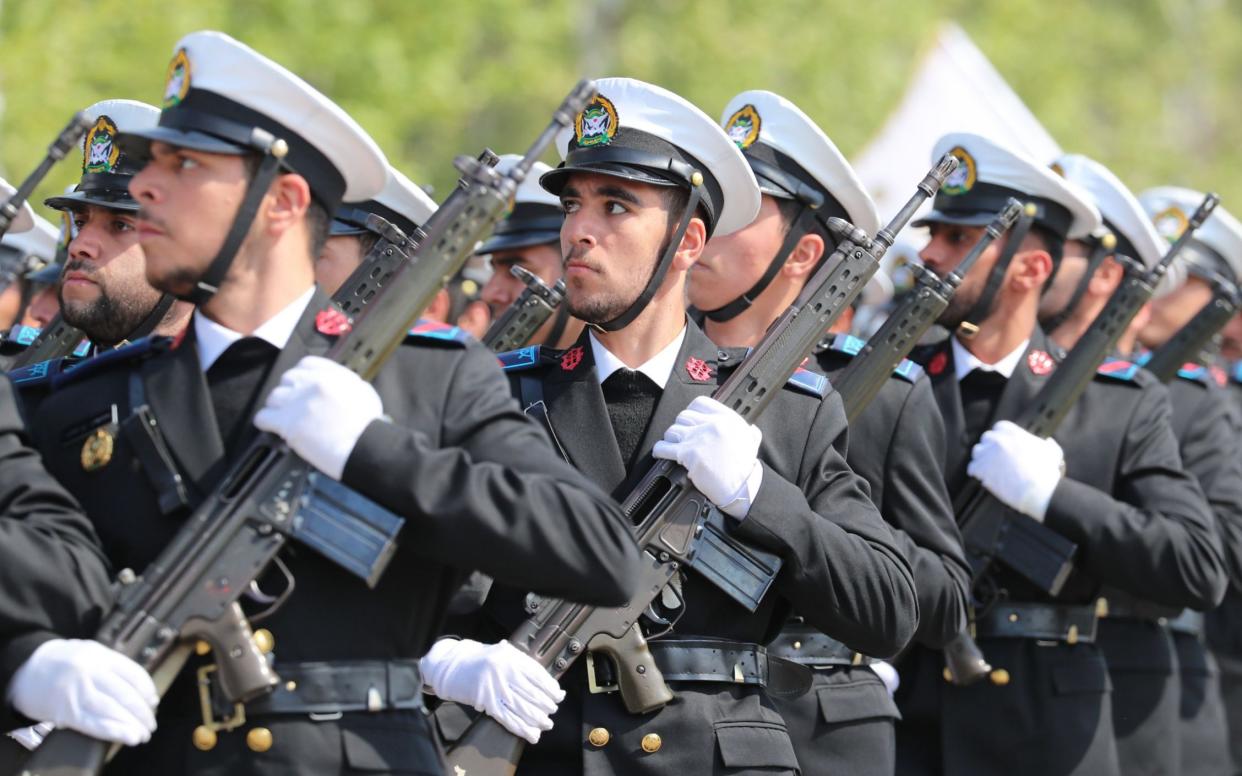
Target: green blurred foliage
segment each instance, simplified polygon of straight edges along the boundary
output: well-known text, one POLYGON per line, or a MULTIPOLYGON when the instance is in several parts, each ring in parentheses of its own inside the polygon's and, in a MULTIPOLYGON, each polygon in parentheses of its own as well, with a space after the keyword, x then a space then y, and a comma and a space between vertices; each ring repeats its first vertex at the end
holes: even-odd
MULTIPOLYGON (((225 30, 282 63, 337 100, 371 132, 398 168, 445 193, 455 177, 449 160, 487 145, 502 153, 524 149, 568 87, 581 75, 631 75, 669 87, 715 115, 732 95, 746 88, 768 88, 792 98, 823 126, 848 156, 862 148, 895 106, 939 22, 959 22, 1066 150, 1087 153, 1110 166, 1135 189, 1168 182, 1219 190, 1233 212, 1242 212, 1241 147, 1234 128, 1242 126, 1242 4, 1225 0, 870 0, 795 0, 766 3, 737 0, 582 0, 434 2, 427 0, 211 0, 195 3, 149 0, 0 0, 0 173, 14 182, 27 174, 71 112, 100 99, 121 97, 158 102, 173 45, 182 34, 202 27, 225 30)), ((76 179, 75 164, 57 168, 39 192, 39 200, 76 179)))

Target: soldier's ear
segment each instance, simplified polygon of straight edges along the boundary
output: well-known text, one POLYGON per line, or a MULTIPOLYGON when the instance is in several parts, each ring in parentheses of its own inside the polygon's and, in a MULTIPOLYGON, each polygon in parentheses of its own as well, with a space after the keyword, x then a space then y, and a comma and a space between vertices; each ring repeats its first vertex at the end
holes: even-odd
POLYGON ((673 261, 673 268, 678 271, 687 271, 700 257, 707 240, 707 230, 704 220, 698 216, 694 216, 690 220, 673 261))
POLYGON ((1024 292, 1034 289, 1041 289, 1051 275, 1053 264, 1051 256, 1048 251, 1041 249, 1018 250, 1014 255, 1010 271, 1010 282, 1014 284, 1017 289, 1024 292))
POLYGON ((820 234, 809 233, 804 235, 798 240, 782 268, 782 273, 788 277, 797 278, 804 278, 812 274, 824 255, 826 248, 824 240, 820 234))
POLYGON ((310 188, 305 178, 295 173, 277 175, 269 189, 269 194, 265 201, 264 208, 268 230, 274 236, 278 236, 300 224, 310 227, 306 224, 307 212, 312 200, 310 188))

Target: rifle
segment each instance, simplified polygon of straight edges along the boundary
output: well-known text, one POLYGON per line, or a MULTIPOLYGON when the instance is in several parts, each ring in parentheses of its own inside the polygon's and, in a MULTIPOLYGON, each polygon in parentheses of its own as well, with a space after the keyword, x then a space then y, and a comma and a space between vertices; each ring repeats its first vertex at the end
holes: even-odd
MULTIPOLYGON (((414 253, 436 222, 438 209, 423 226, 415 229, 408 237, 384 218, 374 214, 368 214, 366 228, 379 235, 379 239, 372 247, 359 265, 333 295, 333 304, 349 317, 357 316, 364 306, 374 299, 391 279, 393 275, 410 254, 414 253)), ((484 149, 476 159, 477 163, 488 168, 494 168, 500 158, 490 149, 484 149)), ((456 184, 455 191, 464 191, 472 184, 468 176, 462 175, 456 184)))
MULTIPOLYGON (((123 588, 116 607, 107 617, 96 638, 169 682, 184 664, 194 639, 206 640, 215 655, 221 692, 237 706, 271 691, 279 681, 257 643, 238 601, 241 592, 273 562, 287 540, 294 537, 374 586, 394 551, 403 520, 312 469, 274 435, 263 434, 231 468, 219 487, 191 516, 140 579, 122 571, 123 588)), ((370 381, 405 339, 408 330, 450 276, 465 262, 476 244, 509 209, 517 187, 560 130, 570 125, 596 90, 585 80, 569 95, 522 160, 505 176, 466 156, 455 161, 470 187, 454 191, 428 223, 427 236, 414 256, 400 263, 379 299, 366 307, 329 351, 328 357, 370 381)), ((23 776, 80 776, 99 772, 110 746, 74 731, 56 729, 26 763, 23 776)), ((237 721, 209 721, 221 730, 237 721)), ((206 724, 208 740, 216 731, 206 724)))
POLYGON ((847 417, 852 422, 875 397, 896 368, 945 309, 960 283, 981 254, 1013 224, 1023 208, 1016 199, 1010 198, 1005 206, 987 227, 967 256, 943 278, 923 267, 917 267, 917 285, 869 339, 857 355, 838 374, 833 383, 844 404, 847 417))
POLYGON ((511 273, 527 286, 519 296, 489 328, 481 341, 493 352, 502 353, 525 346, 534 334, 564 301, 566 285, 563 279, 559 279, 551 288, 533 273, 518 265, 510 266, 511 273))
MULTIPOLYGON (((1151 299, 1154 290, 1173 261, 1220 200, 1215 194, 1208 194, 1193 216, 1187 228, 1165 255, 1149 272, 1129 271, 1098 316, 1026 409, 1014 422, 1030 433, 1046 438, 1052 435, 1094 377, 1096 371, 1140 309, 1151 299)), ((976 583, 993 560, 998 560, 1050 595, 1057 595, 1072 569, 1076 545, 1046 526, 1023 515, 1015 515, 1001 505, 976 481, 971 480, 954 501, 956 511, 976 583)))
POLYGON ((1206 305, 1165 343, 1154 351, 1148 361, 1142 365, 1162 383, 1168 383, 1186 363, 1200 360, 1206 347, 1238 310, 1239 303, 1238 290, 1233 284, 1218 276, 1212 283, 1212 297, 1206 305))
MULTIPOLYGON (((641 614, 669 592, 678 594, 672 581, 693 560, 703 540, 703 527, 712 506, 689 482, 685 469, 668 460, 657 461, 622 503, 622 510, 635 524, 636 538, 646 557, 636 595, 622 608, 602 608, 549 599, 528 602, 529 619, 508 639, 559 679, 583 653, 602 651, 617 661, 621 696, 628 711, 638 714, 658 710, 674 697, 653 660, 638 621, 641 614)), ((864 286, 882 256, 922 202, 933 195, 958 162, 947 154, 919 184, 917 193, 874 240, 840 218, 829 219, 829 227, 840 240, 832 256, 819 269, 796 300, 769 329, 766 335, 712 396, 753 422, 811 351, 830 322, 864 286)), ((512 775, 526 743, 488 716, 475 719, 448 756, 449 765, 458 776, 512 775)))
POLYGON ((50 145, 44 158, 35 169, 20 185, 15 192, 0 207, 0 237, 6 235, 22 206, 50 171, 52 167, 76 147, 84 134, 94 123, 84 112, 77 112, 50 145))

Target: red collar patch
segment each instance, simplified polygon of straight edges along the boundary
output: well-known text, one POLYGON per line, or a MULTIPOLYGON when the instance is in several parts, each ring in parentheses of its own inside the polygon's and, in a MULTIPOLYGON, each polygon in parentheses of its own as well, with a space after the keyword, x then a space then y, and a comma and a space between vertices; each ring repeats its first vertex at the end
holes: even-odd
POLYGON ((1228 384, 1228 375, 1221 367, 1214 365, 1208 368, 1210 373, 1218 386, 1223 387, 1228 384))
POLYGON ((322 334, 329 336, 339 336, 349 331, 352 327, 352 320, 337 308, 331 307, 317 313, 315 320, 316 329, 322 334))
POLYGON ((583 346, 577 346, 563 353, 561 360, 561 367, 563 371, 572 371, 581 363, 583 356, 583 346))
POLYGON ((708 382, 715 376, 710 366, 704 361, 696 357, 690 357, 685 364, 685 368, 690 377, 695 380, 701 382, 708 382))
POLYGON ((1043 376, 1052 372, 1055 367, 1055 363, 1051 356, 1046 352, 1041 350, 1033 350, 1028 354, 1027 361, 1030 371, 1037 376, 1043 376))
POLYGON ((935 354, 930 360, 927 365, 926 370, 929 375, 937 376, 943 373, 948 363, 948 354, 942 351, 935 354))

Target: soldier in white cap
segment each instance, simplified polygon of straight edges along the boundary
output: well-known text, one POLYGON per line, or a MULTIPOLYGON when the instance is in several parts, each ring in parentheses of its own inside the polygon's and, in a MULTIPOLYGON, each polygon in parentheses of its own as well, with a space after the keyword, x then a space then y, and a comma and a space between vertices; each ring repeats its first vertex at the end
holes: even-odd
MULTIPOLYGON (((21 273, 19 322, 23 325, 39 328, 58 313, 56 285, 61 265, 56 262, 60 242, 58 229, 41 216, 30 213, 30 228, 17 233, 12 228, 0 241, 0 249, 7 253, 15 268, 21 273)), ((5 329, 6 334, 12 337, 16 333, 5 329)))
MULTIPOLYGON (((1209 735, 1201 736, 1202 749, 1193 753, 1179 748, 1179 698, 1178 665, 1168 623, 1176 623, 1176 633, 1202 632, 1202 616, 1189 611, 1182 618, 1178 607, 1164 605, 1105 586, 1097 641, 1108 663, 1112 689, 1112 707, 1121 766, 1124 773, 1181 773, 1180 755, 1222 763, 1224 755, 1224 723, 1218 699, 1213 714, 1199 720, 1220 732, 1213 747, 1209 735)), ((1169 249, 1136 198, 1110 170, 1087 157, 1070 153, 1056 160, 1051 168, 1088 194, 1104 218, 1101 233, 1067 241, 1062 266, 1050 291, 1044 296, 1041 322, 1057 344, 1066 349, 1073 347, 1099 314, 1127 271, 1123 261, 1133 260, 1146 270, 1156 265, 1169 249)), ((1227 414, 1233 411, 1223 391, 1217 389, 1215 402, 1208 396, 1206 383, 1183 380, 1168 385, 1173 428, 1186 470, 1196 477, 1218 521, 1242 527, 1242 459, 1232 455, 1207 454, 1207 450, 1235 449, 1227 414)), ((1118 344, 1118 353, 1131 358, 1135 336, 1148 317, 1145 311, 1136 318, 1118 344)), ((1186 275, 1178 265, 1158 289, 1157 306, 1186 275)), ((1204 650, 1200 646, 1193 662, 1203 666, 1204 650)), ((1113 360, 1104 369, 1118 369, 1120 362, 1113 360)))
MULTIPOLYGON (((686 573, 679 587, 684 606, 664 595, 657 614, 673 623, 648 622, 647 627, 671 631, 649 641, 654 660, 677 698, 654 714, 630 715, 615 689, 620 667, 601 651, 577 663, 563 678, 568 697, 550 719, 559 698, 548 696, 514 727, 539 744, 526 750, 518 772, 536 774, 711 774, 796 771, 800 767, 784 722, 771 705, 771 695, 804 689, 810 678, 806 669, 768 654, 764 645, 782 626, 791 606, 806 615, 807 623, 868 654, 891 656, 911 637, 917 618, 911 571, 904 555, 839 451, 846 425, 838 397, 821 393, 826 380, 806 372, 795 376, 753 426, 710 396, 746 351, 718 349, 686 315, 684 296, 688 273, 711 236, 729 234, 754 221, 761 195, 745 158, 714 121, 679 96, 632 78, 598 80, 599 93, 557 143, 565 161, 540 179, 545 188, 558 196, 566 214, 560 237, 570 313, 589 327, 568 349, 528 348, 502 356, 523 406, 540 411, 568 459, 616 498, 632 489, 656 457, 677 460, 705 497, 719 507, 734 538, 783 557, 783 569, 755 611, 749 611, 695 570, 686 573)), ((523 618, 521 591, 494 587, 484 610, 489 639, 505 635, 523 618)), ((439 644, 429 657, 447 673, 477 647, 439 644)), ((435 684, 440 668, 428 672, 429 683, 440 695, 469 700, 435 684)), ((533 661, 524 661, 521 672, 542 671, 533 661)))
POLYGON ((1097 232, 1103 220, 1087 194, 1040 163, 987 138, 959 132, 938 141, 933 158, 952 152, 961 164, 940 191, 927 218, 932 238, 920 255, 928 268, 943 276, 965 256, 986 224, 1011 196, 1034 206, 1034 216, 1025 216, 978 258, 940 322, 954 332, 946 341, 915 352, 930 377, 947 429, 946 467, 950 492, 956 496, 973 477, 995 498, 994 508, 1014 510, 1013 519, 1033 520, 1078 545, 1073 569, 1058 595, 1050 595, 997 561, 974 581, 976 640, 993 669, 986 680, 964 688, 941 678, 942 664, 929 652, 905 674, 897 697, 904 718, 898 734, 898 773, 1120 774, 1106 662, 1097 640, 1097 597, 1104 586, 1174 606, 1209 605, 1223 592, 1223 560, 1211 513, 1195 480, 1182 469, 1170 423, 1167 396, 1139 370, 1102 368, 1050 439, 1038 438, 1013 422, 1057 369, 1062 353, 1036 324, 1041 294, 1055 274, 1067 240, 1082 240, 1097 232))
POLYGON ((356 268, 379 239, 379 234, 367 228, 367 217, 372 214, 378 215, 394 225, 408 236, 414 237, 417 231, 436 210, 436 204, 424 190, 395 168, 390 166, 384 188, 376 197, 361 203, 345 203, 336 210, 329 231, 329 235, 316 261, 315 267, 316 283, 329 294, 334 294, 356 268))
MULTIPOLYGON (((834 249, 836 241, 826 224, 829 217, 843 218, 872 236, 881 228, 875 205, 840 152, 814 121, 789 100, 768 91, 746 91, 734 97, 724 109, 721 122, 753 170, 763 195, 759 216, 748 226, 710 241, 689 276, 689 300, 704 312, 704 332, 721 347, 753 347, 834 249)), ((920 620, 915 640, 937 649, 960 631, 965 621, 969 573, 940 467, 944 429, 927 379, 910 363, 885 384, 876 400, 851 424, 847 463, 869 482, 873 501, 894 530, 913 568, 919 599, 920 620)), ((890 774, 894 770, 897 710, 877 672, 896 681, 894 668, 859 655, 847 645, 817 631, 796 617, 767 648, 773 654, 817 669, 814 690, 794 699, 775 699, 788 725, 803 771, 890 774)), ((826 339, 817 355, 818 365, 830 379, 848 363, 860 342, 844 334, 826 339)), ((838 321, 846 332, 852 308, 838 321)))
MULTIPOLYGON (((517 266, 529 271, 550 287, 561 279, 563 272, 560 248, 560 232, 563 216, 559 199, 539 186, 539 177, 551 168, 539 162, 532 170, 531 175, 518 189, 513 210, 497 227, 492 237, 479 246, 476 253, 488 257, 492 272, 480 292, 480 297, 489 307, 494 318, 502 314, 525 290, 525 284, 511 273, 511 268, 517 266)), ((583 324, 569 316, 568 305, 562 304, 531 338, 530 343, 555 348, 568 347, 579 338, 583 324)), ((496 168, 503 170, 515 163, 519 157, 503 154, 496 168)))
POLYGON ((66 372, 31 421, 49 469, 84 503, 112 568, 145 569, 261 429, 280 435, 298 455, 328 476, 407 519, 406 531, 376 590, 318 554, 293 546, 281 557, 296 583, 296 592, 263 623, 275 636, 274 667, 282 682, 274 692, 247 704, 244 725, 230 730, 212 684, 194 679, 212 657, 195 657, 158 704, 152 679, 134 662, 90 640, 92 621, 61 631, 18 634, 4 643, 6 710, 127 745, 108 766, 107 773, 339 774, 362 771, 438 773, 442 767, 423 708, 418 658, 431 644, 452 593, 475 567, 497 579, 567 597, 616 606, 626 599, 638 552, 618 508, 555 455, 539 430, 513 406, 493 354, 456 336, 411 335, 371 384, 324 356, 342 331, 324 292, 314 285, 313 266, 340 201, 362 202, 381 194, 389 169, 381 152, 352 118, 297 76, 223 33, 197 31, 177 43, 158 126, 121 136, 122 150, 147 161, 129 185, 140 207, 138 228, 152 285, 198 305, 182 338, 148 338, 66 372), (141 457, 126 428, 134 417, 150 428, 161 455, 141 457))
MULTIPOLYGON (((1223 704, 1220 689, 1238 685, 1237 655, 1242 655, 1241 601, 1236 591, 1242 581, 1242 450, 1238 450, 1242 416, 1224 386, 1228 379, 1220 365, 1200 354, 1185 362, 1168 385, 1173 407, 1173 420, 1185 465, 1200 481, 1219 521, 1233 579, 1222 604, 1206 616, 1193 610, 1166 615, 1177 655, 1177 668, 1181 683, 1181 773, 1186 774, 1230 773, 1230 743, 1242 751, 1237 739, 1242 727, 1242 702, 1236 688, 1223 704), (1226 670, 1222 672, 1202 644, 1205 636, 1226 670)), ((1138 334, 1143 346, 1159 349, 1209 301, 1218 284, 1235 291, 1242 280, 1242 224, 1223 207, 1217 207, 1178 258, 1185 271, 1184 281, 1153 302, 1150 320, 1138 334)), ((1138 199, 1155 224, 1163 247, 1178 237, 1203 196, 1199 191, 1167 185, 1142 192, 1138 199)))

